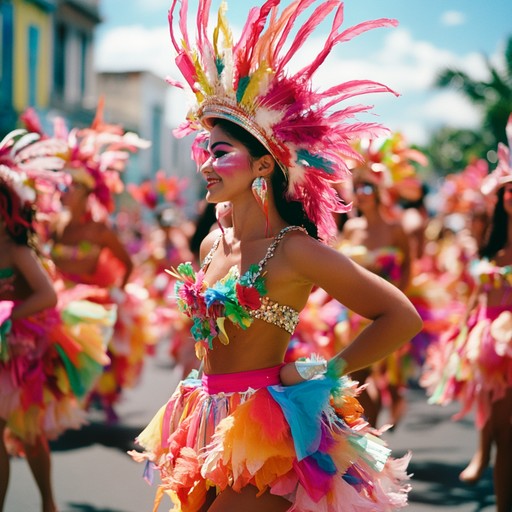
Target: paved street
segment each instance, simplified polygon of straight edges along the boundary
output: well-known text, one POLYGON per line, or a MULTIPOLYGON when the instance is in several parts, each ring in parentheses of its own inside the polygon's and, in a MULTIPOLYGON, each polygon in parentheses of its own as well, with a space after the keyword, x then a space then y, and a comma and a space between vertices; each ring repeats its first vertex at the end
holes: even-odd
MULTIPOLYGON (((126 394, 123 404, 119 408, 121 423, 115 427, 107 427, 95 413, 91 414, 91 424, 78 432, 69 432, 53 445, 53 470, 55 486, 60 512, 148 512, 152 510, 153 490, 142 478, 142 466, 132 461, 125 452, 132 447, 132 440, 161 404, 165 402, 178 380, 178 371, 171 366, 165 352, 149 361, 140 386, 126 394)), ((472 455, 477 440, 471 420, 455 423, 449 420, 456 407, 443 408, 426 405, 423 390, 415 389, 409 392, 409 410, 406 418, 396 431, 384 434, 397 456, 410 449, 414 452, 409 472, 413 473, 409 512, 490 512, 495 509, 492 488, 492 476, 490 468, 476 486, 468 486, 459 482, 458 475, 472 455)), ((10 484, 5 512, 39 512, 38 494, 25 460, 12 460, 10 484)), ((170 505, 165 499, 158 512, 168 511, 170 505)))

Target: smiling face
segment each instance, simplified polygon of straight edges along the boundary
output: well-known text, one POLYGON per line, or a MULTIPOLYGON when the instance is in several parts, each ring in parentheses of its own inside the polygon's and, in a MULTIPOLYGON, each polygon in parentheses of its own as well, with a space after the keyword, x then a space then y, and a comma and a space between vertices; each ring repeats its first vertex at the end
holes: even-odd
POLYGON ((255 176, 252 171, 253 162, 247 147, 232 137, 218 124, 211 129, 208 150, 210 156, 202 166, 201 171, 207 183, 207 201, 214 203, 225 201, 231 201, 236 198, 238 194, 251 194, 251 183, 255 176))

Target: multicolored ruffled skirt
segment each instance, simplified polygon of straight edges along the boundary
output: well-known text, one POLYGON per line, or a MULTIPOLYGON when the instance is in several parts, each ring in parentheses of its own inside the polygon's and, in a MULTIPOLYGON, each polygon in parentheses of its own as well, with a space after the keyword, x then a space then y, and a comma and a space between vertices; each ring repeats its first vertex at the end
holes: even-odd
POLYGON ((95 388, 95 396, 100 399, 101 405, 107 409, 115 404, 120 400, 123 390, 134 388, 139 382, 147 355, 153 354, 158 338, 159 327, 156 323, 157 319, 154 301, 150 298, 147 290, 137 283, 128 283, 124 291, 118 294, 110 292, 109 299, 115 306, 117 310, 117 318, 108 347, 108 353, 111 363, 104 370, 95 388))
POLYGON ((507 390, 512 387, 512 313, 510 305, 506 306, 487 307, 479 306, 465 326, 452 329, 435 344, 430 346, 421 382, 430 397, 428 402, 443 405, 458 400, 463 407, 454 417, 457 421, 475 408, 476 414, 475 420, 478 428, 482 428, 488 419, 492 403, 503 398, 507 390))
MULTIPOLYGON (((12 321, 11 331, 2 332, 0 354, 0 417, 6 421, 9 434, 17 439, 30 444, 40 435, 53 440, 68 428, 79 428, 87 421, 82 401, 108 362, 103 332, 115 318, 107 318, 91 304, 74 300, 64 305, 63 309, 51 308, 29 317, 12 321)), ((3 321, 7 320, 15 303, 11 301, 0 301, 0 315, 3 321)))
POLYGON ((357 384, 347 378, 320 377, 297 385, 285 387, 279 384, 279 366, 272 368, 233 374, 203 376, 201 381, 193 375, 180 382, 176 391, 137 438, 137 443, 145 449, 143 453, 133 451, 129 454, 139 462, 146 462, 145 478, 152 482, 154 468, 159 472, 161 482, 155 500, 155 510, 165 493, 170 496, 176 511, 190 512, 198 511, 206 499, 206 492, 213 487, 218 493, 229 487, 237 491, 248 485, 255 486, 260 493, 268 491, 290 501, 290 511, 305 512, 350 510, 389 511, 404 507, 407 503, 408 481, 406 470, 410 456, 395 460, 391 458, 388 447, 361 417, 363 411, 356 398, 357 384))

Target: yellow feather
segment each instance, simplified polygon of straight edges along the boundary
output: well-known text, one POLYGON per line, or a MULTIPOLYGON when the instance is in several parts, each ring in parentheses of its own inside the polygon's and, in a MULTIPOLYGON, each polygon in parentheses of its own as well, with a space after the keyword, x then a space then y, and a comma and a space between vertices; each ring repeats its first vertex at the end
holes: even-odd
POLYGON ((261 91, 261 85, 268 77, 273 71, 268 67, 267 68, 266 62, 262 62, 256 71, 252 74, 248 85, 240 102, 240 104, 249 109, 255 106, 254 103, 255 98, 260 95, 261 91))

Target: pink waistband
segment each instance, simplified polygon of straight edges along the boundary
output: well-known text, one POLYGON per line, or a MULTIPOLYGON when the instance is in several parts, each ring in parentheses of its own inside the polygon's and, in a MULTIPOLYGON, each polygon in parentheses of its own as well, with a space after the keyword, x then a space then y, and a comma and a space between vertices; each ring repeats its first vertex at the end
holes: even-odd
POLYGON ((241 372, 209 375, 204 374, 202 377, 202 383, 205 390, 208 394, 217 394, 222 392, 226 393, 235 392, 243 392, 250 388, 257 389, 280 384, 280 370, 283 365, 279 365, 273 367, 241 372))

